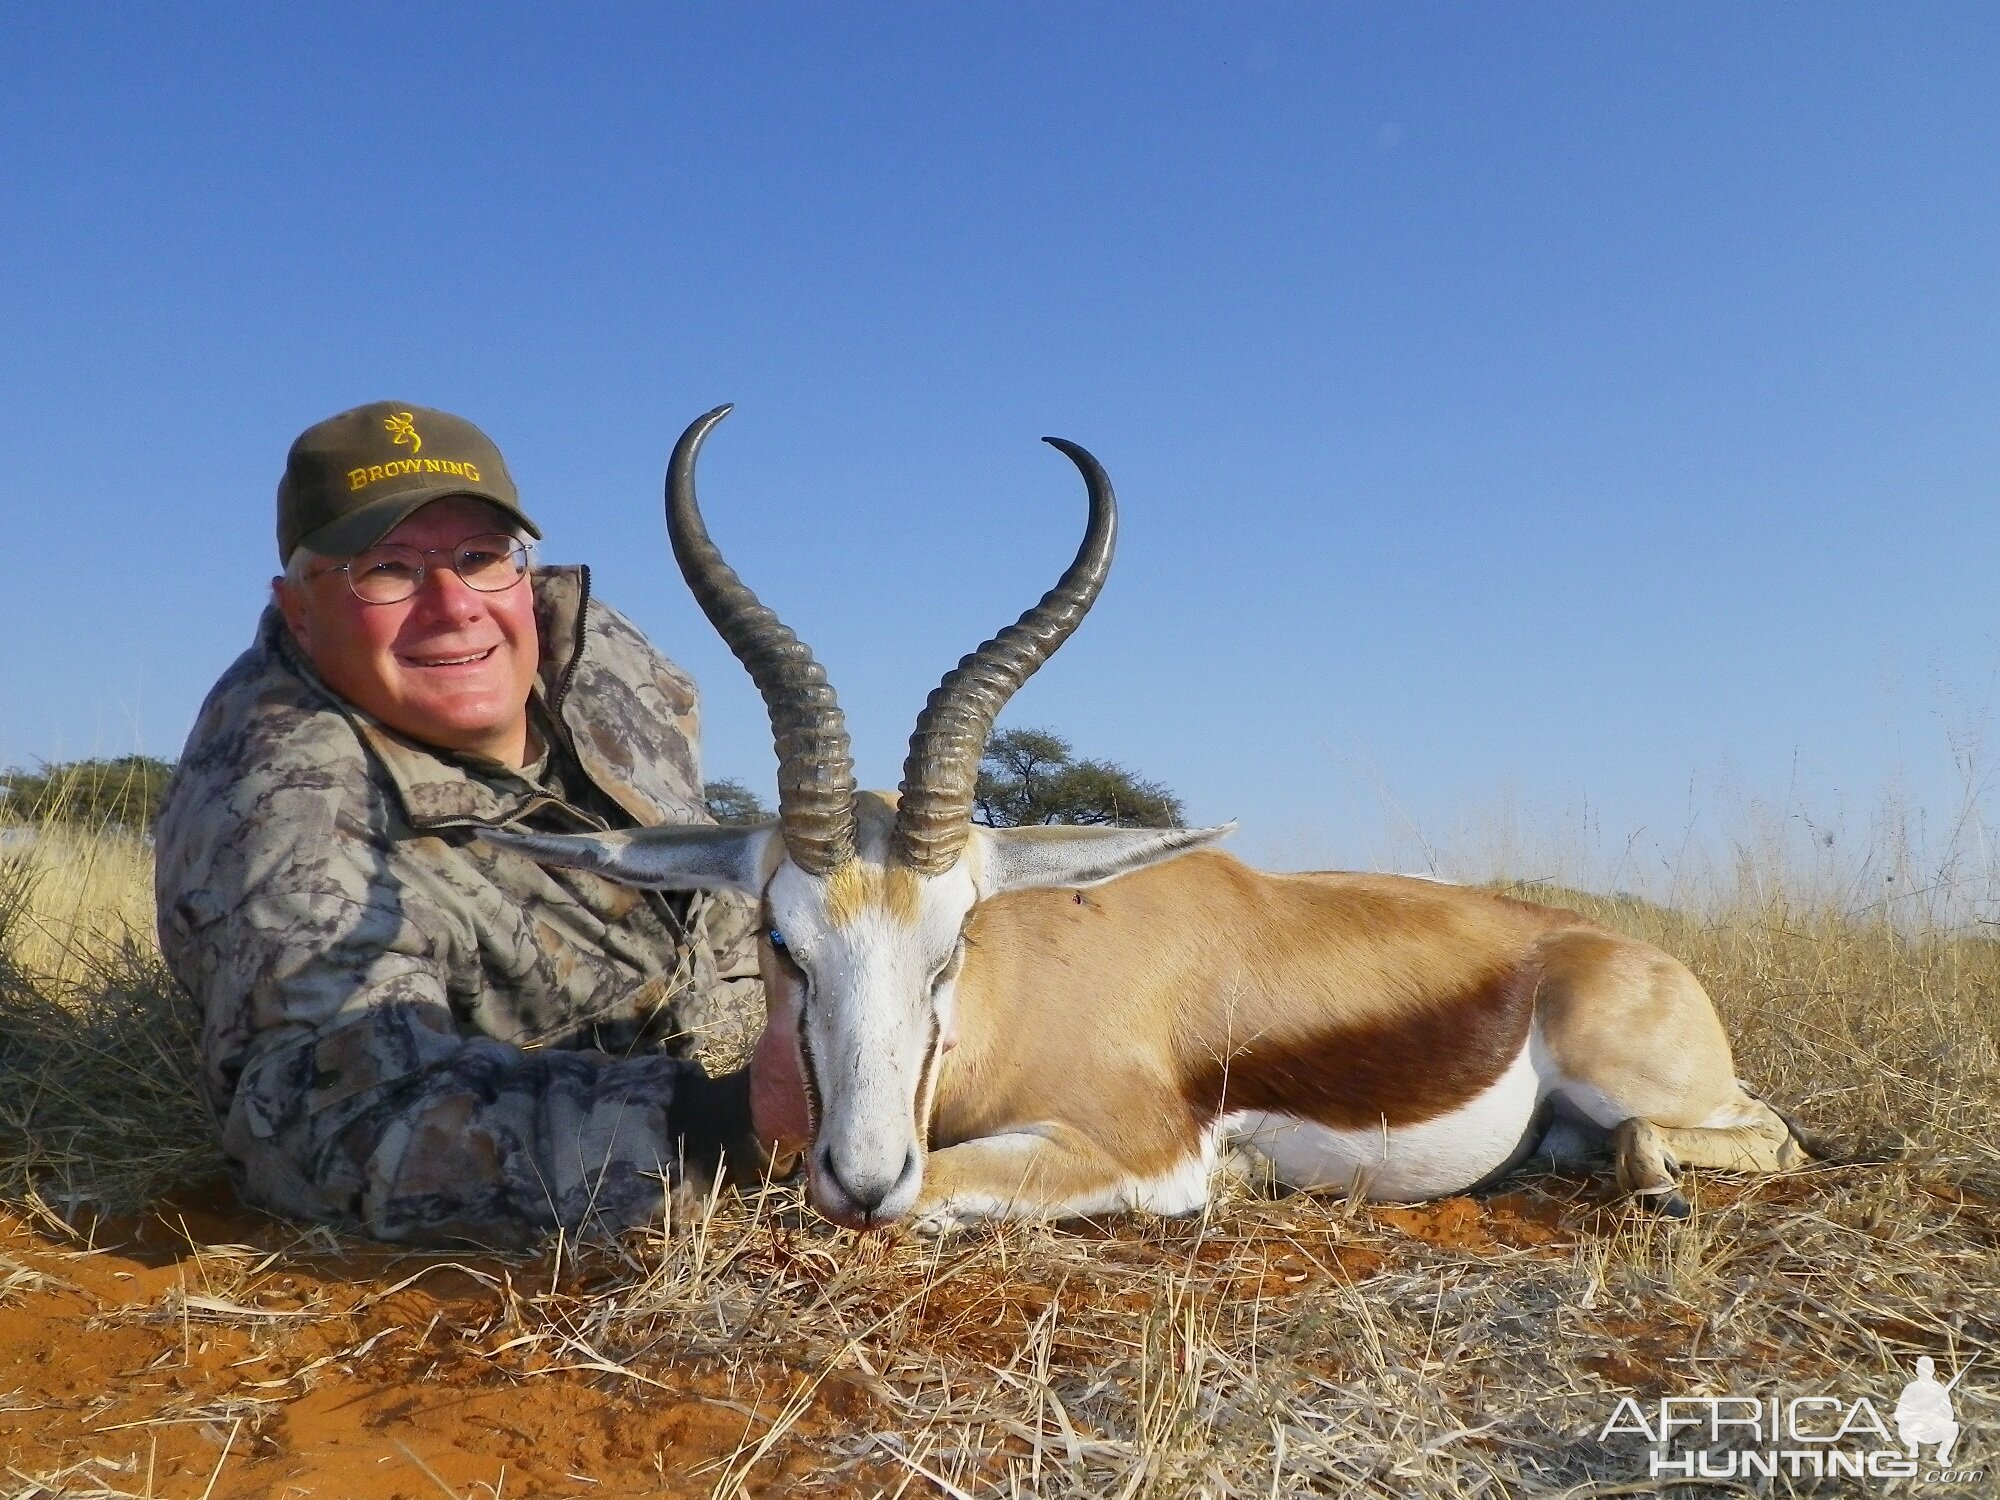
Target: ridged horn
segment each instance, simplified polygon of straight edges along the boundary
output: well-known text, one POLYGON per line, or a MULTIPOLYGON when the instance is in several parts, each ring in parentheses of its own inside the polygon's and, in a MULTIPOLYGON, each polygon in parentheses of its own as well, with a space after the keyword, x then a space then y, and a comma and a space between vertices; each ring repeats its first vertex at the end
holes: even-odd
POLYGON ((711 541, 697 506, 694 476, 697 455, 708 434, 733 407, 725 403, 696 420, 685 430, 672 452, 666 482, 667 525, 672 548, 683 575, 706 616, 752 678, 766 704, 779 763, 779 813, 785 844, 794 862, 806 872, 823 876, 854 858, 856 825, 855 782, 850 741, 836 696, 810 649, 744 584, 711 541))
POLYGON ((952 868, 969 837, 969 821, 979 763, 998 715, 1008 700, 1073 632, 1100 593, 1111 563, 1116 533, 1116 504, 1110 480, 1096 459, 1077 444, 1053 437, 1043 439, 1069 457, 1083 475, 1089 494, 1090 519, 1079 551, 1056 585, 1030 610, 959 663, 932 692, 913 732, 905 764, 891 859, 929 876, 952 868))

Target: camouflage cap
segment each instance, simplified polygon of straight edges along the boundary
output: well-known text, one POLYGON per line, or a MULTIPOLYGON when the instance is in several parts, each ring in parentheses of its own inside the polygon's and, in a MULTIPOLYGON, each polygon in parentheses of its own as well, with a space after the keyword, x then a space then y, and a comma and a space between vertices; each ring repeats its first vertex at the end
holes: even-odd
POLYGON ((520 508, 516 487, 495 444, 472 423, 448 413, 406 403, 381 401, 350 409, 308 428, 292 445, 277 492, 277 538, 281 563, 302 543, 326 556, 350 557, 370 547, 422 506, 445 496, 468 495, 498 505, 538 540, 542 532, 520 508))

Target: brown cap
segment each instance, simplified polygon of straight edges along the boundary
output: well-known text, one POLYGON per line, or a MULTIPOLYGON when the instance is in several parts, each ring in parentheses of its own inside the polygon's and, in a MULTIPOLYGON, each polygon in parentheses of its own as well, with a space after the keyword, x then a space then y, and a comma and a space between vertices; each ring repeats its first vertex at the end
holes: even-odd
POLYGON ((499 506, 539 540, 542 532, 520 508, 517 491, 497 447, 475 425, 451 414, 406 403, 384 401, 353 408, 308 428, 292 445, 277 492, 277 537, 281 563, 302 543, 323 556, 351 557, 367 549, 424 505, 445 496, 468 495, 499 506))

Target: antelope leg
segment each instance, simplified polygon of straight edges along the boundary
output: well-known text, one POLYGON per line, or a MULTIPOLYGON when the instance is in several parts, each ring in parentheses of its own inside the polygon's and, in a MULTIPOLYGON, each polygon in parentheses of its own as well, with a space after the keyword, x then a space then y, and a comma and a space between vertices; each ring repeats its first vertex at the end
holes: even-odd
POLYGON ((913 1216, 917 1232, 938 1235, 986 1218, 1059 1219, 1135 1209, 1174 1214, 1192 1212, 1207 1200, 1209 1163, 1197 1152, 1158 1175, 1139 1177, 1072 1126, 1049 1122, 932 1151, 926 1162, 925 1183, 913 1216))

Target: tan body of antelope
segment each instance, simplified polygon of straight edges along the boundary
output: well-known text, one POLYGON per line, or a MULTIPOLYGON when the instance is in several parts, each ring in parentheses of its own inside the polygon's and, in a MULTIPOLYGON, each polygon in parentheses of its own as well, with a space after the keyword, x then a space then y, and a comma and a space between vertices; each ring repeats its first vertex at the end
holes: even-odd
POLYGON ((1187 1213, 1205 1202, 1218 1152, 1236 1140, 1265 1158, 1279 1183, 1412 1201, 1477 1187, 1537 1151, 1567 1161, 1609 1146, 1621 1187, 1684 1212, 1674 1174, 1679 1165, 1771 1172, 1805 1159, 1786 1122, 1740 1086, 1715 1008, 1690 971, 1662 951, 1561 910, 1425 880, 1350 874, 1267 875, 1202 846, 1229 829, 977 828, 969 819, 978 758, 1005 699, 1067 638, 1101 589, 1115 538, 1115 504, 1104 472, 1083 449, 1051 439, 1085 475, 1092 519, 1077 559, 1040 603, 947 675, 918 719, 899 797, 856 791, 843 717, 812 653, 744 587, 709 541, 694 499, 695 456, 726 406, 695 422, 677 445, 668 475, 668 531, 689 586, 766 697, 780 760, 780 819, 754 828, 664 828, 598 835, 485 835, 532 857, 663 890, 734 888, 762 900, 772 1023, 796 1033, 815 1124, 807 1159, 811 1201, 832 1220, 863 1228, 907 1219, 934 1230, 989 1216, 1061 1217, 1126 1209, 1187 1213))

